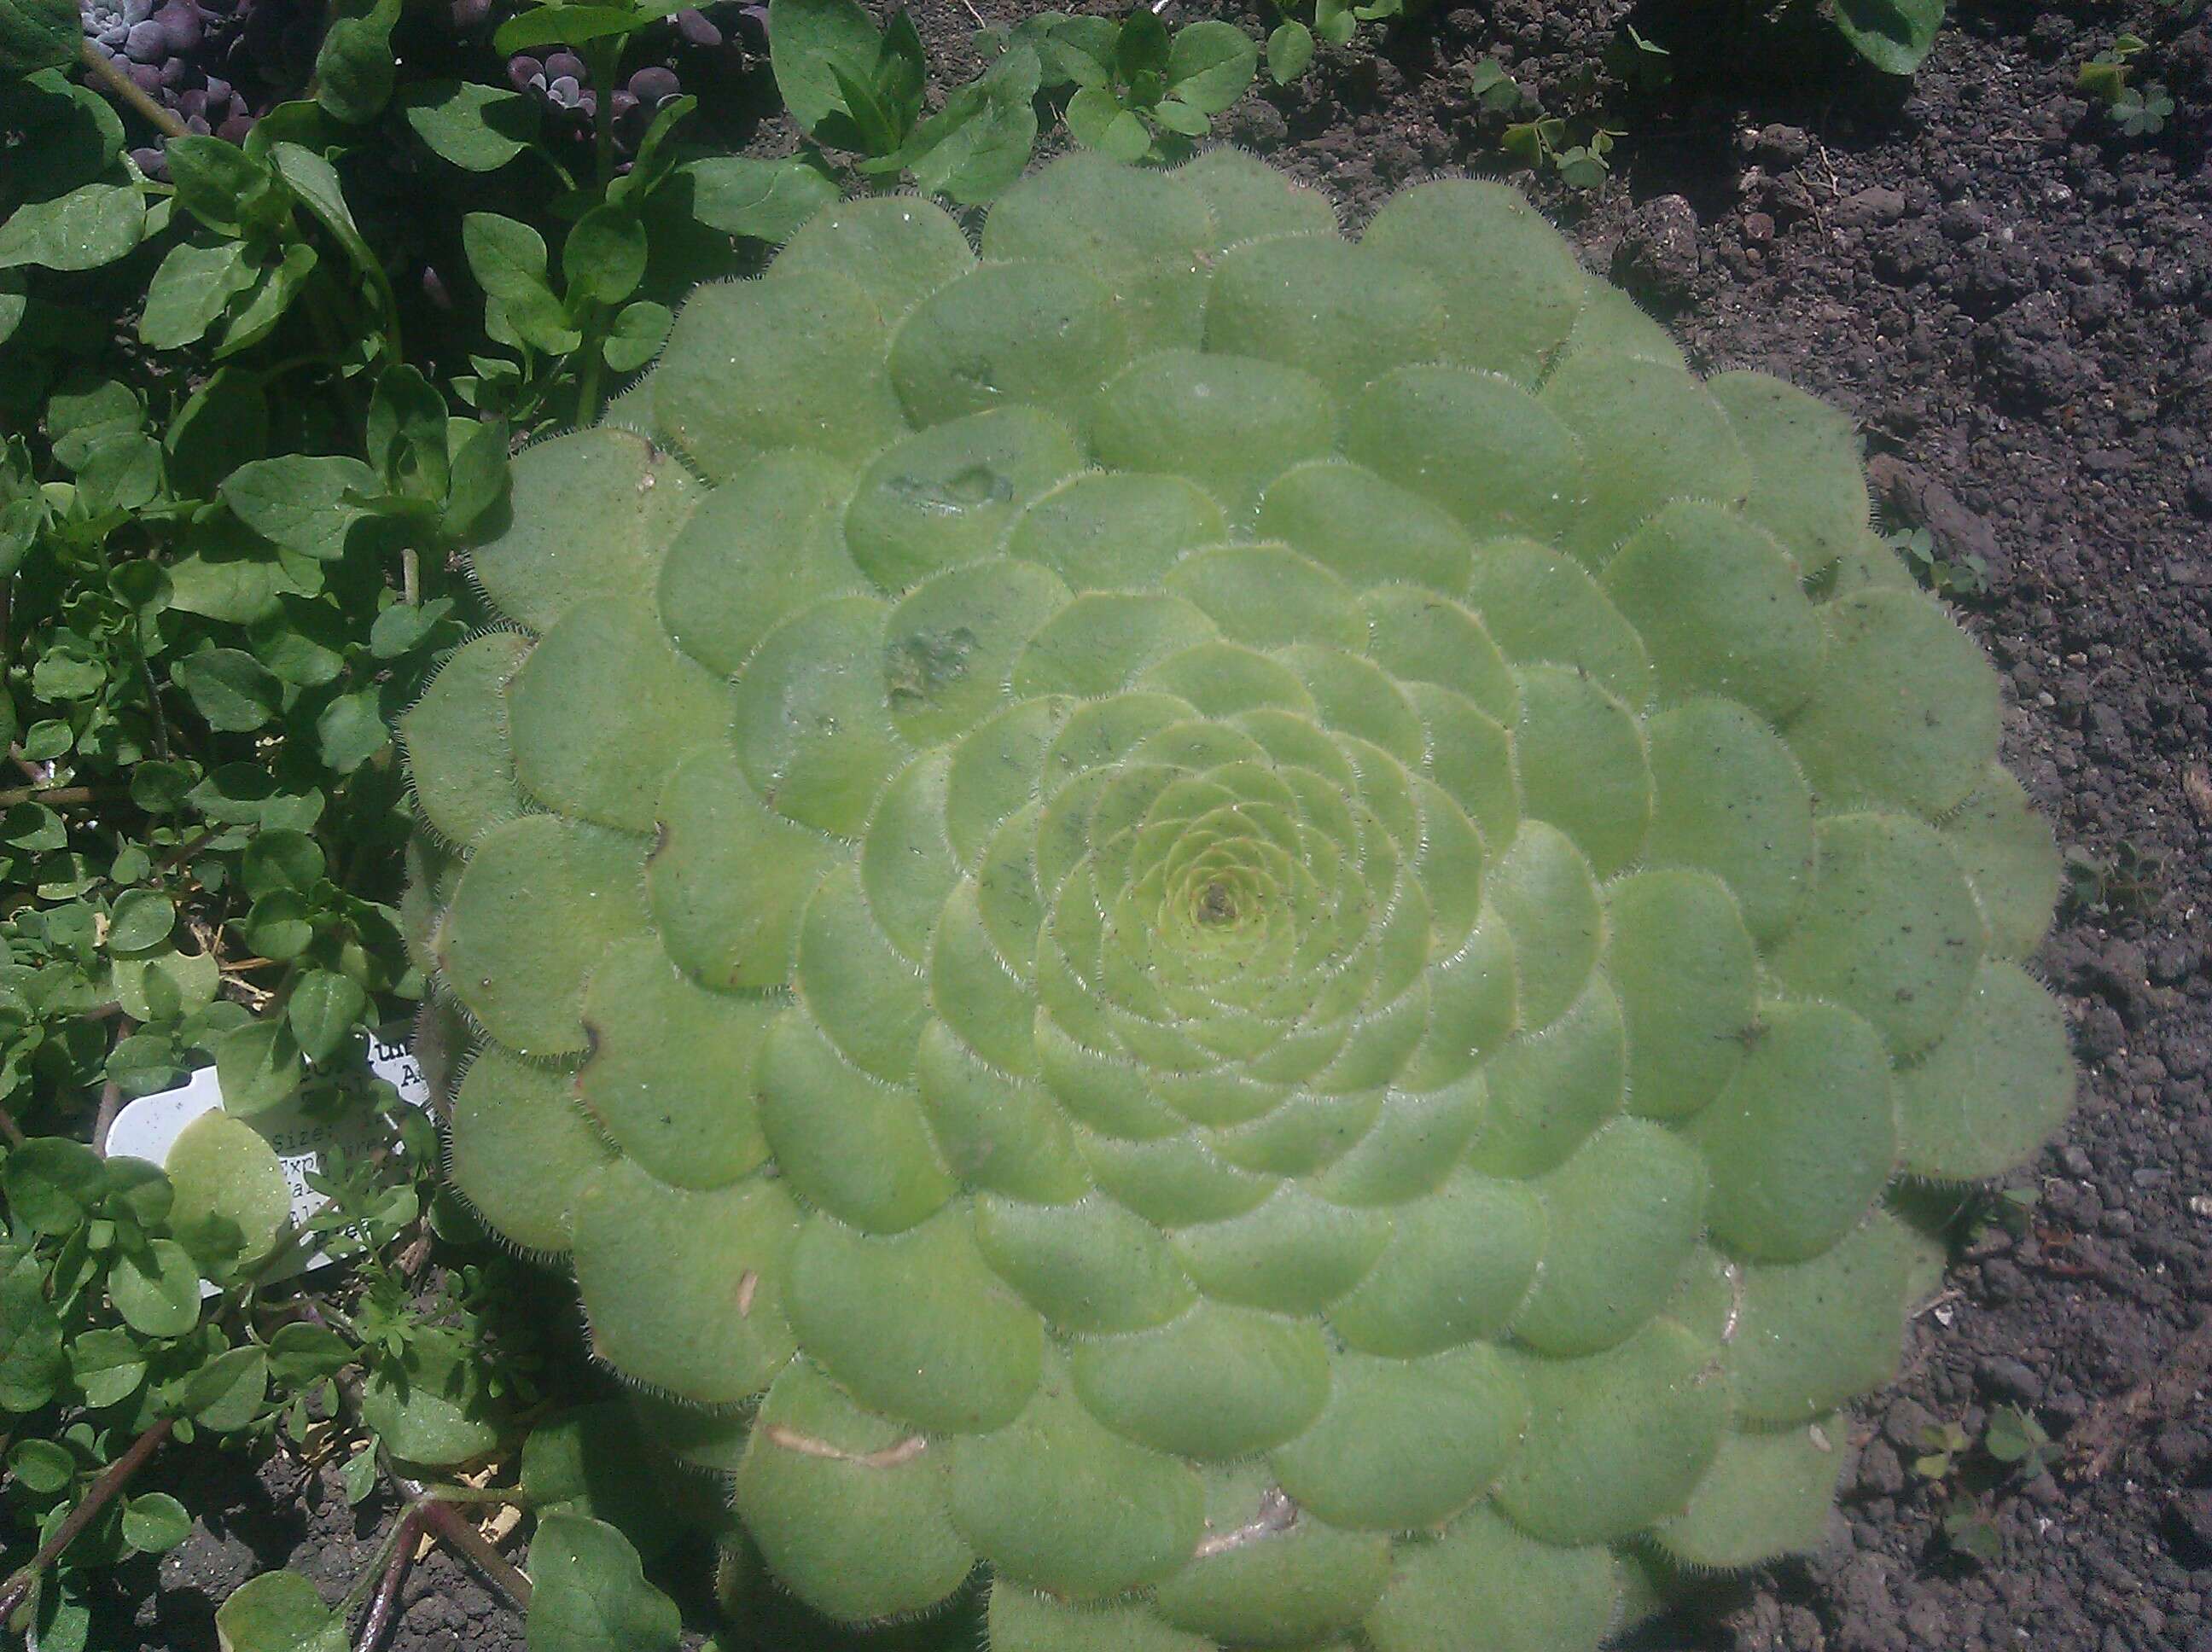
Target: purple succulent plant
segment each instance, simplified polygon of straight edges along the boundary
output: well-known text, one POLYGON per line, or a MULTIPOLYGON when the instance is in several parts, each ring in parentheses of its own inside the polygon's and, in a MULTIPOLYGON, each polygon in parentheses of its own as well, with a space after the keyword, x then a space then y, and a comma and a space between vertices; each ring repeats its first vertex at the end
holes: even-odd
MULTIPOLYGON (((741 61, 749 46, 757 52, 764 39, 765 6, 718 1, 706 8, 687 8, 671 15, 667 34, 645 38, 665 39, 668 58, 638 68, 611 91, 611 106, 618 153, 627 156, 641 138, 655 112, 683 91, 682 75, 711 65, 714 59, 741 61)), ((592 84, 587 65, 577 52, 558 46, 541 55, 524 52, 508 58, 507 81, 516 89, 536 98, 546 107, 552 131, 567 131, 577 140, 589 135, 598 114, 599 89, 592 84)))
MULTIPOLYGON (((264 110, 299 93, 310 74, 325 19, 323 0, 78 0, 85 33, 141 90, 175 113, 189 131, 240 141, 264 110)), ((133 149, 133 159, 149 177, 166 177, 166 165, 158 148, 133 149)))

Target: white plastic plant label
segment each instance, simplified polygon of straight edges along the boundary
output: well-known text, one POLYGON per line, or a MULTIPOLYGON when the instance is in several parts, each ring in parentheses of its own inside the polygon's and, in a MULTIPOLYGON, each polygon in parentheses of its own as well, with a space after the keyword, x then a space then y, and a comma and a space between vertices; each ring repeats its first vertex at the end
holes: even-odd
MULTIPOLYGON (((336 1121, 308 1116, 288 1105, 242 1121, 264 1135, 277 1156, 289 1189, 293 1222, 302 1224, 325 1201, 307 1185, 307 1175, 322 1169, 325 1153, 334 1147, 351 1154, 365 1154, 378 1146, 380 1139, 368 1121, 356 1117, 336 1121)), ((222 1097, 216 1069, 211 1066, 195 1071, 183 1085, 134 1099, 118 1112, 108 1135, 108 1151, 165 1166, 171 1146, 191 1121, 221 1107, 222 1097)), ((371 1035, 367 1064, 374 1073, 391 1084, 404 1103, 426 1109, 430 1101, 429 1087, 411 1051, 403 1043, 371 1035)), ((265 1278, 284 1278, 328 1264, 331 1259, 319 1250, 294 1255, 274 1267, 265 1278)))

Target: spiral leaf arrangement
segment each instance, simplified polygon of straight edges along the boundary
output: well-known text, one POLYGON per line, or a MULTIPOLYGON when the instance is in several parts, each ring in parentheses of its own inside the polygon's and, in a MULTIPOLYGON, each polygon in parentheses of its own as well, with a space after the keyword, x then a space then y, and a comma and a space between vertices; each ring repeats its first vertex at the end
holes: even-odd
POLYGON ((2022 969, 2056 896, 2053 842, 1996 755, 2000 698, 1986 659, 1876 538, 1847 421, 1771 377, 1692 375, 1674 346, 1506 188, 1456 180, 1407 189, 1351 242, 1322 197, 1225 150, 1165 174, 1074 155, 1006 193, 972 249, 951 219, 916 198, 857 201, 815 218, 759 279, 696 293, 655 369, 607 422, 522 456, 509 527, 476 555, 482 587, 513 623, 463 647, 404 723, 429 848, 422 899, 437 977, 482 1036, 453 1111, 453 1177, 514 1244, 571 1254, 598 1354, 638 1388, 645 1427, 671 1456, 728 1476, 738 1543, 820 1612, 859 1623, 930 1611, 982 1569, 996 1652, 1191 1652, 1247 1647, 1577 1652, 1613 1631, 1666 1567, 1737 1567, 1817 1540, 1840 1461, 1833 1410, 1888 1379, 1929 1248, 1884 1202, 1897 1178, 1981 1179, 2021 1162, 2063 1117, 2074 1079, 2055 1006, 2022 969))

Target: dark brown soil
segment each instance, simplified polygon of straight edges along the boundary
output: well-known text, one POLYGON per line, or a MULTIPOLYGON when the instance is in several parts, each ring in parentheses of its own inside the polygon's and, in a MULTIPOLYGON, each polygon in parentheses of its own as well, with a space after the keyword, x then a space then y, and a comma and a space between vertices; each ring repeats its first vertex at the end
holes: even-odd
MULTIPOLYGON (((315 1582, 326 1601, 339 1600, 371 1564, 399 1509, 383 1488, 356 1507, 348 1507, 336 1460, 309 1468, 283 1452, 251 1466, 234 1457, 193 1464, 160 1481, 198 1515, 192 1537, 158 1562, 134 1562, 143 1574, 122 1579, 136 1613, 111 1626, 95 1622, 93 1646, 131 1652, 215 1652, 215 1613, 223 1600, 249 1577, 269 1569, 293 1570, 315 1582)), ((523 1639, 518 1619, 446 1552, 438 1549, 414 1567, 403 1592, 404 1610, 389 1643, 395 1652, 521 1652, 523 1639)))
MULTIPOLYGON (((1537 179, 1531 191, 1586 253, 1670 320, 1700 368, 1768 368, 1850 410, 1863 423, 1885 508, 1898 526, 1928 528, 1940 554, 1984 559, 1990 588, 1966 610, 2010 686, 2005 755, 2073 850, 2151 867, 2064 915, 2038 963, 2066 1005, 2085 1078, 2075 1120, 2020 1185, 2039 1195, 2021 1235, 1991 1224, 1911 1335, 1901 1382, 1865 1410, 1840 1518, 1821 1554, 1710 1587, 1699 1604, 1639 1633, 1638 1647, 1768 1652, 2212 1652, 2212 993, 2205 917, 2212 890, 2212 39, 2203 6, 1983 4, 1954 24, 1909 88, 1859 70, 1823 35, 1715 38, 1696 15, 1645 4, 1633 13, 1643 33, 1674 47, 1680 85, 1620 109, 1613 178, 1587 197, 1537 179), (2063 1448, 2054 1471, 2023 1480, 1979 1461, 1948 1483, 1988 1511, 2002 1544, 1995 1561, 1968 1560, 1944 1536, 1947 1490, 1911 1471, 1924 1425, 1955 1420, 1978 1438, 1994 1407, 2029 1407, 2063 1448), (2154 43, 2137 75, 2169 86, 2178 110, 2161 134, 2130 138, 2074 90, 2076 67, 2129 28, 2154 43)), ((1397 186, 1442 170, 1496 170, 1498 118, 1477 109, 1466 76, 1478 54, 1496 56, 1555 113, 1596 112, 1604 91, 1577 84, 1630 10, 1620 0, 1498 0, 1487 9, 1437 9, 1381 43, 1324 55, 1305 81, 1251 96, 1227 119, 1231 135, 1330 191, 1355 227, 1397 186)), ((252 1570, 294 1565, 337 1593, 369 1556, 390 1505, 346 1509, 333 1475, 278 1463, 209 1476, 207 1528, 149 1576, 129 1649, 211 1649, 213 1603, 252 1570)), ((401 1652, 506 1652, 520 1631, 454 1564, 439 1555, 416 1570, 394 1645, 401 1652)), ((941 75, 972 66, 959 8, 918 8, 941 75)), ((1031 7, 978 0, 985 15, 1011 20, 1031 7)), ((754 135, 763 149, 789 146, 772 123, 754 135)), ((1218 8, 1264 27, 1257 8, 1218 8)))

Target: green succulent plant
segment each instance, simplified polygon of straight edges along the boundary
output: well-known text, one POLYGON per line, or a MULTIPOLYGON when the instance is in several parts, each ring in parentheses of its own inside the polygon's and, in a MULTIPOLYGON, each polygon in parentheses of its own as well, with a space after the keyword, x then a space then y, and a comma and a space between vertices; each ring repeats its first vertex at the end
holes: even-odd
POLYGON ((1987 661, 1875 533, 1849 421, 1770 376, 1694 377, 1673 343, 1507 188, 1459 180, 1407 189, 1349 241, 1324 197, 1231 150, 1163 173, 1077 154, 1010 189, 972 247, 949 216, 918 198, 853 201, 812 219, 760 279, 702 289, 610 422, 520 456, 509 526, 475 553, 477 578, 512 623, 462 647, 404 723, 428 843, 417 905, 437 978, 481 1037, 453 1106, 453 1179, 514 1244, 572 1257, 597 1353, 637 1388, 641 1428, 672 1457, 729 1478, 738 1543, 821 1613, 857 1623, 929 1612, 983 1573, 994 1652, 1191 1652, 1248 1647, 1574 1652, 1650 1601, 1656 1566, 1738 1567, 1817 1540, 1840 1461, 1832 1411, 1887 1381, 1931 1248, 1884 1203, 1893 1179, 1982 1179, 2027 1157, 2063 1117, 2074 1078, 2055 1005, 2024 969, 2058 889, 2052 839, 1996 755, 2000 696, 1987 661))

